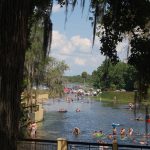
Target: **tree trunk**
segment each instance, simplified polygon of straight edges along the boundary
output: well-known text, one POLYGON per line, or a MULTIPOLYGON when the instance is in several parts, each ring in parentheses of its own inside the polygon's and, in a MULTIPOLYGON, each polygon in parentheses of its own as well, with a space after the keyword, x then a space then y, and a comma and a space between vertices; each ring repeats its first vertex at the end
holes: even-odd
POLYGON ((29 30, 29 17, 31 13, 32 9, 31 6, 31 0, 0 0, 0 149, 5 150, 16 150, 17 145, 16 143, 17 141, 19 122, 20 102, 21 88, 23 76, 24 59, 28 41, 27 42, 29 30))

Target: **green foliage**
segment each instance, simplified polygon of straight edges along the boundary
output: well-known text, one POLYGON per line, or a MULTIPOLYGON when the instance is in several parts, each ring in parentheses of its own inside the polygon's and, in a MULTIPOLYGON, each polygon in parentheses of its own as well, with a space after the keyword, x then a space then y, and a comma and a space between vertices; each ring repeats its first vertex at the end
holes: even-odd
POLYGON ((116 49, 118 42, 122 42, 122 40, 126 37, 127 37, 129 42, 130 47, 129 45, 127 52, 128 58, 128 63, 132 65, 136 68, 138 75, 138 82, 139 80, 138 89, 140 95, 140 99, 142 99, 147 93, 148 86, 150 82, 150 66, 149 68, 150 60, 150 50, 149 52, 150 44, 150 10, 149 12, 150 6, 150 1, 146 0, 116 0, 112 1, 108 0, 94 0, 90 2, 93 9, 93 14, 94 34, 95 34, 97 30, 97 35, 98 35, 102 44, 102 46, 100 49, 102 54, 103 54, 109 57, 112 62, 120 61, 119 60, 118 53, 116 49))
POLYGON ((45 75, 44 83, 46 84, 49 89, 49 93, 50 97, 54 98, 55 97, 57 96, 60 97, 64 94, 63 89, 64 78, 63 77, 64 71, 68 69, 69 68, 68 65, 65 64, 64 61, 60 61, 60 62, 53 58, 51 58, 48 63, 46 68, 45 75))
POLYGON ((68 69, 68 67, 65 63, 64 61, 58 61, 54 58, 50 57, 44 57, 44 54, 42 50, 42 40, 43 42, 42 33, 43 29, 42 31, 41 23, 40 22, 38 26, 36 26, 36 31, 35 33, 34 28, 32 29, 33 31, 31 35, 32 44, 31 45, 30 49, 26 52, 25 67, 25 71, 24 76, 25 76, 24 80, 26 84, 26 88, 28 92, 31 96, 32 94, 32 90, 33 84, 38 90, 38 86, 41 85, 47 85, 49 89, 50 96, 54 97, 57 95, 61 96, 63 93, 63 77, 64 71, 68 69))
POLYGON ((84 80, 84 85, 85 87, 85 83, 88 75, 87 72, 84 71, 84 73, 83 71, 81 75, 84 80))
POLYGON ((109 60, 105 60, 101 66, 97 68, 97 70, 92 73, 93 82, 93 86, 97 88, 108 89, 112 90, 119 89, 133 90, 134 88, 134 84, 136 80, 136 73, 135 68, 125 63, 121 62, 120 62, 115 65, 112 64, 109 60))
POLYGON ((104 101, 113 102, 121 103, 125 103, 134 102, 134 92, 109 92, 111 91, 107 92, 109 91, 105 91, 103 92, 102 93, 102 94, 95 98, 98 100, 101 98, 103 102, 104 101), (115 101, 114 101, 114 97, 115 97, 115 101))
POLYGON ((83 71, 85 72, 82 72, 81 77, 82 75, 82 78, 86 79, 88 75, 87 72, 83 71))
POLYGON ((74 76, 64 76, 66 83, 83 83, 83 79, 82 79, 81 75, 76 75, 74 76))
POLYGON ((25 77, 24 81, 25 80, 27 84, 27 88, 31 90, 31 89, 33 85, 34 84, 38 86, 41 82, 43 78, 43 71, 45 67, 46 60, 44 60, 44 54, 42 50, 42 43, 43 39, 41 35, 42 35, 42 29, 39 22, 39 26, 37 27, 36 28, 36 32, 34 31, 35 29, 33 26, 31 36, 30 38, 32 42, 31 46, 30 47, 27 51, 25 57, 25 68, 24 73, 25 77))
MULTIPOLYGON (((66 83, 78 83, 83 84, 83 79, 81 75, 77 75, 73 76, 64 76, 65 82, 66 83)), ((86 80, 86 85, 92 85, 92 81, 93 82, 91 77, 92 76, 88 74, 86 80)))

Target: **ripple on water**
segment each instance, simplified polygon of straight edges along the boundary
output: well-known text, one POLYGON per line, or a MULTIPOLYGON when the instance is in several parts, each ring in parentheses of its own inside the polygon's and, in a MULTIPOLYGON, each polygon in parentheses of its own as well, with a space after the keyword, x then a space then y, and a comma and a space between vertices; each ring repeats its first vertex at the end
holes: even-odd
POLYGON ((104 134, 107 134, 103 138, 106 142, 111 142, 111 140, 107 139, 107 135, 110 133, 112 133, 112 126, 111 126, 113 122, 121 124, 117 128, 118 133, 119 133, 121 128, 125 128, 127 132, 129 126, 133 128, 135 133, 139 133, 139 135, 135 135, 135 137, 133 138, 129 138, 121 139, 119 135, 117 138, 120 144, 121 143, 128 143, 132 144, 134 143, 138 144, 143 137, 142 135, 145 133, 145 122, 141 121, 137 121, 130 118, 134 118, 134 116, 133 111, 129 111, 128 109, 123 109, 123 107, 121 106, 107 105, 107 103, 103 103, 95 101, 90 102, 88 98, 88 100, 84 99, 82 102, 78 101, 73 101, 75 102, 68 103, 64 101, 55 102, 49 101, 45 103, 44 104, 44 108, 45 112, 44 116, 44 120, 41 124, 38 129, 38 135, 40 138, 49 139, 55 139, 59 137, 64 137, 68 139, 68 140, 97 142, 98 138, 93 138, 92 134, 94 130, 103 130, 104 134), (82 133, 78 136, 73 136, 72 131, 74 127, 79 127, 82 133), (60 113, 57 111, 61 108, 68 109, 68 113, 60 113), (75 108, 79 108, 81 111, 77 113, 75 108))

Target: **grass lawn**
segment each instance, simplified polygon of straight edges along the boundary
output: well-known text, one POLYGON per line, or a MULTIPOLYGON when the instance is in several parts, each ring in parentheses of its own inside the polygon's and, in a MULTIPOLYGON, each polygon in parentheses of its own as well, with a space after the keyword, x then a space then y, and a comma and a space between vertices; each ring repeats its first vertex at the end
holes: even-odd
POLYGON ((134 92, 117 92, 111 91, 107 92, 109 91, 103 91, 105 92, 101 92, 103 93, 95 97, 98 101, 99 100, 101 99, 101 101, 105 101, 110 102, 115 101, 119 103, 127 103, 132 102, 133 104, 134 100, 134 92))

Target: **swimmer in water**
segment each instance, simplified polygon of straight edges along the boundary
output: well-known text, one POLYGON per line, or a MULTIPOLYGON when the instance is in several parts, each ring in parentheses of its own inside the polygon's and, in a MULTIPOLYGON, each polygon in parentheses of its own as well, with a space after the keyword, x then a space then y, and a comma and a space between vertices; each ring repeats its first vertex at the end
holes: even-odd
POLYGON ((73 134, 75 135, 79 135, 80 133, 80 129, 77 127, 76 126, 73 130, 73 134))
POLYGON ((125 128, 122 128, 120 132, 121 138, 124 138, 126 134, 125 132, 125 128))
POLYGON ((128 133, 129 136, 132 136, 133 134, 133 129, 131 128, 129 128, 128 133))
POLYGON ((112 133, 113 131, 113 135, 117 135, 117 129, 115 128, 114 127, 112 133))
POLYGON ((113 140, 113 135, 112 134, 108 134, 107 138, 111 140, 112 138, 113 140))

